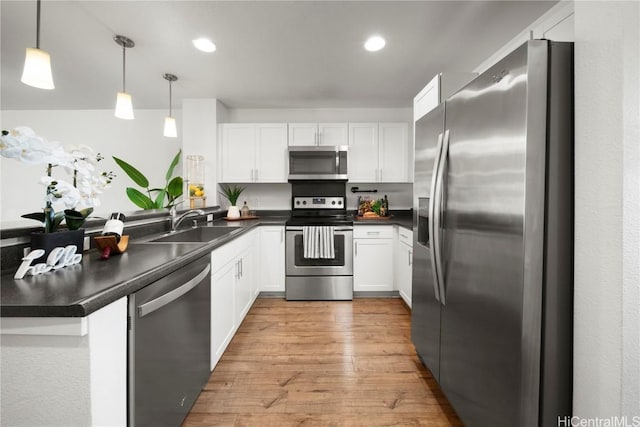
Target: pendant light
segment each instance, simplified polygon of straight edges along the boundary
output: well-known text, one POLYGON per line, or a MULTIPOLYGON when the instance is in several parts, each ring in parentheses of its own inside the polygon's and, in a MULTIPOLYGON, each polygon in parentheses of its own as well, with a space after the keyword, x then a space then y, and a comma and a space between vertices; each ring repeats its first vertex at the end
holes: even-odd
POLYGON ((123 50, 123 87, 122 92, 118 92, 117 96, 115 112, 115 117, 130 120, 134 119, 131 95, 126 92, 125 85, 126 48, 131 48, 135 46, 135 42, 127 37, 119 35, 114 36, 114 40, 123 50))
POLYGON ((169 116, 165 117, 164 130, 164 136, 173 138, 177 137, 176 121, 174 117, 172 117, 172 83, 178 79, 175 75, 166 73, 163 77, 169 82, 169 116))
POLYGON ((36 48, 26 48, 25 61, 21 81, 25 84, 38 88, 50 90, 54 89, 54 86, 51 69, 50 56, 46 51, 40 49, 40 20, 41 0, 37 0, 36 37, 36 48))

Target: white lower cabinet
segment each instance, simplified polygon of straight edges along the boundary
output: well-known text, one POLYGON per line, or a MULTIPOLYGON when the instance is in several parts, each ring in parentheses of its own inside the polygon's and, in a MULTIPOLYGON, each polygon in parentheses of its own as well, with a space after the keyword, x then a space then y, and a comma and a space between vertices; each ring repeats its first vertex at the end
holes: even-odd
POLYGON ((284 236, 285 230, 283 226, 265 226, 260 228, 260 240, 259 275, 258 277, 259 291, 266 292, 285 292, 285 249, 284 236))
POLYGON ((354 269, 353 273, 354 291, 358 292, 379 291, 394 291, 393 262, 393 225, 385 226, 354 226, 354 243, 353 247, 354 253, 354 269))
POLYGON ((411 307, 412 289, 412 267, 413 257, 412 237, 413 239, 412 231, 402 227, 398 227, 397 243, 394 262, 394 272, 396 287, 401 297, 409 307, 411 307))
POLYGON ((235 284, 237 279, 238 269, 237 263, 234 261, 215 271, 212 277, 211 306, 211 370, 213 370, 233 336, 235 329, 234 304, 233 305, 235 284))
POLYGON ((211 371, 215 367, 256 298, 257 294, 256 269, 257 269, 255 249, 258 236, 258 230, 251 230, 246 234, 214 250, 211 255, 212 272, 211 297, 211 371))

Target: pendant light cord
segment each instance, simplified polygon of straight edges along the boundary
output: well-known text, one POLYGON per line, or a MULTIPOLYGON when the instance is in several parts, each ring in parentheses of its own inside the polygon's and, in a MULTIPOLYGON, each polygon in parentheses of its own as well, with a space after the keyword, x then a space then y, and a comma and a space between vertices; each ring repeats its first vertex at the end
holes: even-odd
POLYGON ((41 0, 37 0, 37 14, 36 43, 36 49, 39 49, 40 43, 40 20, 41 12, 40 14, 41 8, 41 0))
POLYGON ((123 92, 126 93, 126 84, 125 86, 126 80, 126 75, 125 71, 126 67, 126 46, 124 45, 122 46, 123 50, 123 92))
POLYGON ((170 79, 169 84, 169 88, 170 102, 169 117, 172 117, 172 82, 170 79))

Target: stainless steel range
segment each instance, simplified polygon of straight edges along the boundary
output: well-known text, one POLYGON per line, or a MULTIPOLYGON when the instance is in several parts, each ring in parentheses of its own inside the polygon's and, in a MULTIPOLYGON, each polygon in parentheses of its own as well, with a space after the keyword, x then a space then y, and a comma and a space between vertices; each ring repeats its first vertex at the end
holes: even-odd
POLYGON ((316 181, 314 182, 292 182, 292 216, 286 224, 286 276, 285 287, 287 300, 351 300, 353 296, 353 218, 346 214, 345 182, 316 181))

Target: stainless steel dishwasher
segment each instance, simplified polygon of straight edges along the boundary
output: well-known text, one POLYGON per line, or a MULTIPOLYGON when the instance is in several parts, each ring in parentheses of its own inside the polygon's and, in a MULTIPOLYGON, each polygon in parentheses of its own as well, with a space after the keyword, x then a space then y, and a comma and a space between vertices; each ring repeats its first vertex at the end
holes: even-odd
POLYGON ((130 295, 128 304, 129 318, 128 363, 128 426, 180 426, 210 376, 210 256, 205 256, 130 295))

